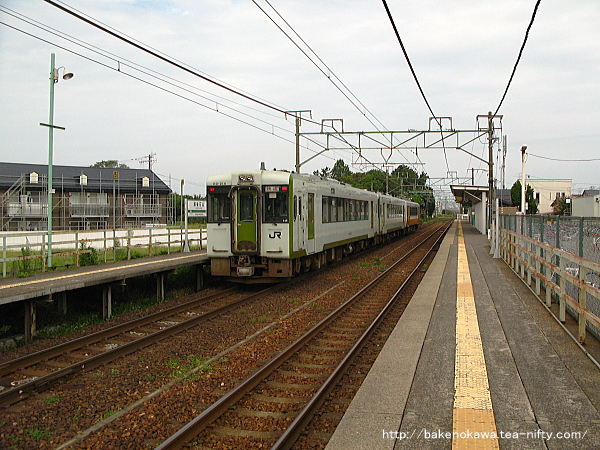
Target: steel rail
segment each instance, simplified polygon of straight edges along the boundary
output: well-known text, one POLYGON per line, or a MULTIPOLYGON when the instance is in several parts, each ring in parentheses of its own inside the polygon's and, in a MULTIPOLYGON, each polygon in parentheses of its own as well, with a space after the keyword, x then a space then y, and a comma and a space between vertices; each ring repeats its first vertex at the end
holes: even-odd
POLYGON ((112 337, 170 316, 175 315, 186 310, 217 299, 223 295, 237 289, 237 287, 232 287, 219 293, 179 305, 121 324, 75 339, 66 342, 13 360, 0 363, 0 378, 19 369, 25 368, 67 353, 112 337))
POLYGON ((134 352, 214 318, 268 293, 282 289, 285 285, 275 285, 243 298, 223 307, 212 310, 137 339, 65 367, 27 382, 21 385, 0 392, 0 405, 9 405, 17 402, 25 398, 32 392, 41 390, 59 379, 83 370, 91 370, 134 352))
MULTIPOLYGON (((404 255, 387 269, 370 282, 297 340, 268 362, 257 371, 223 396, 191 421, 157 447, 156 450, 172 450, 181 449, 207 427, 224 414, 231 407, 303 347, 318 334, 346 311, 364 295, 390 274, 393 270, 426 242, 428 238, 422 241, 408 253, 404 255)), ((432 235, 438 232, 443 226, 433 232, 432 235)))
MULTIPOLYGON (((372 323, 330 375, 324 383, 272 447, 271 450, 286 450, 292 447, 302 432, 312 419, 315 414, 325 401, 327 397, 335 387, 353 361, 383 321, 387 315, 394 306, 399 296, 406 288, 420 270, 427 259, 441 241, 450 227, 447 226, 438 237, 427 253, 420 261, 408 277, 396 291, 385 306, 372 323)), ((442 227, 432 233, 432 236, 439 232, 442 227)))

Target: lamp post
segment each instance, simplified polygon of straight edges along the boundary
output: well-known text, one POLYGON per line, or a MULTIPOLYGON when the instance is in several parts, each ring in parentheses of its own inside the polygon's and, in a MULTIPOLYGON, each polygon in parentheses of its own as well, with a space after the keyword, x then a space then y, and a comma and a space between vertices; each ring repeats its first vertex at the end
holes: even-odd
POLYGON ((525 145, 521 147, 522 159, 522 165, 521 186, 522 190, 521 191, 521 214, 526 215, 526 189, 525 178, 526 152, 527 146, 525 145))
POLYGON ((62 68, 64 73, 62 78, 66 80, 73 78, 73 73, 65 72, 64 67, 63 67, 55 68, 55 54, 51 52, 50 83, 50 94, 49 117, 49 123, 47 124, 40 123, 40 125, 48 127, 49 131, 48 160, 48 210, 47 214, 48 218, 48 250, 47 267, 52 267, 52 218, 53 196, 54 191, 52 183, 53 179, 53 136, 54 128, 65 130, 65 127, 54 126, 54 84, 58 82, 59 78, 59 70, 62 68))

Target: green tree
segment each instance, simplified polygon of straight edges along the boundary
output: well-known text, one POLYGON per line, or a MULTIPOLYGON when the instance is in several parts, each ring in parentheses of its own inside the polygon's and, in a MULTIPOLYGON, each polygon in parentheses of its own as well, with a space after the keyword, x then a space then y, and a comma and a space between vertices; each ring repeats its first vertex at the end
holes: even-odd
MULTIPOLYGON (((435 211, 435 198, 432 189, 428 186, 429 176, 424 172, 419 174, 409 166, 405 165, 399 165, 387 176, 387 183, 390 195, 403 196, 412 200, 420 204, 422 209, 427 216, 432 216, 435 211)), ((333 169, 325 168, 312 173, 318 176, 330 177, 358 188, 366 189, 377 192, 386 192, 386 173, 380 170, 374 169, 364 173, 353 173, 346 163, 340 159, 334 164, 333 169)))
MULTIPOLYGON (((536 214, 538 211, 538 203, 535 197, 535 192, 531 185, 527 185, 525 195, 525 199, 527 206, 527 214, 536 214)), ((517 180, 513 185, 510 190, 512 203, 519 208, 520 212, 522 210, 521 203, 521 181, 517 180)))
POLYGON ((126 169, 131 168, 125 164, 120 163, 116 160, 103 160, 98 162, 97 162, 89 167, 108 168, 126 169))
POLYGON ((353 179, 352 186, 363 189, 367 189, 376 192, 386 192, 386 174, 380 170, 373 169, 363 174, 354 174, 353 179))
POLYGON ((552 202, 551 206, 553 209, 553 214, 561 216, 570 214, 569 213, 570 205, 571 204, 567 202, 567 197, 558 197, 552 202))
POLYGON ((313 172, 313 176, 314 175, 325 178, 330 178, 331 176, 331 169, 328 168, 330 167, 325 167, 324 169, 316 170, 313 172))
POLYGON ((391 172, 389 179, 390 193, 404 195, 408 195, 412 192, 418 191, 419 181, 419 176, 412 168, 406 165, 400 165, 391 172))
POLYGON ((352 176, 352 171, 348 166, 342 159, 338 159, 334 165, 331 171, 331 177, 339 181, 346 182, 347 179, 352 176))

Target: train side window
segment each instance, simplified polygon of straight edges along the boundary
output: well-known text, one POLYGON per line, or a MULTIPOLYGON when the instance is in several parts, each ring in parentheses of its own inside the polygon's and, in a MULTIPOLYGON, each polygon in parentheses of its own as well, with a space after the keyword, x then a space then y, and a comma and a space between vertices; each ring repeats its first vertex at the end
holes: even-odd
POLYGON ((322 223, 328 223, 330 222, 329 201, 329 197, 323 195, 322 200, 322 223))
POLYGON ((294 196, 293 199, 293 220, 296 221, 298 213, 298 201, 297 196, 294 196))
POLYGON ((286 223, 289 221, 288 217, 289 213, 288 200, 289 195, 287 191, 280 190, 276 191, 268 191, 264 193, 264 223, 286 223))
POLYGON ((212 188, 214 191, 208 193, 208 222, 217 223, 228 221, 230 220, 231 210, 231 203, 228 194, 229 187, 225 190, 218 193, 217 188, 212 188))

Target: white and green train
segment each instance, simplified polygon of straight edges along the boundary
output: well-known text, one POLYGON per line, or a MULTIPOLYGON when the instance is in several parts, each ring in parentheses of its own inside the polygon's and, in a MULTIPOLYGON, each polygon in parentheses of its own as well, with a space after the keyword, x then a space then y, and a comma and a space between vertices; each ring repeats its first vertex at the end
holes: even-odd
POLYGON ((213 275, 229 277, 247 282, 254 281, 262 282, 282 280, 339 259, 351 253, 415 229, 419 226, 419 204, 404 199, 352 187, 337 181, 316 176, 278 171, 256 170, 252 171, 236 171, 210 176, 207 181, 207 251, 213 275))

